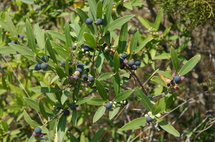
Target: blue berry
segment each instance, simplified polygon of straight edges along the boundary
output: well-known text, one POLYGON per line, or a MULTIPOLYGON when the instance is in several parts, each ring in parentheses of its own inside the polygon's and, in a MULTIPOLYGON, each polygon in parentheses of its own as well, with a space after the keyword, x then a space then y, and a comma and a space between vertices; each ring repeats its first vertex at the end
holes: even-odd
POLYGON ((66 61, 62 60, 61 63, 61 65, 65 65, 66 61))
POLYGON ((49 57, 47 56, 43 56, 41 59, 42 61, 47 62, 49 59, 49 57))
POLYGON ((181 82, 181 77, 179 76, 175 76, 174 79, 175 83, 178 84, 181 82))
POLYGON ((127 58, 127 54, 126 53, 122 53, 122 56, 120 56, 124 59, 127 58))
POLYGON ((23 39, 24 37, 24 36, 19 34, 18 37, 18 38, 23 39))
POLYGON ((79 78, 77 75, 74 75, 72 78, 77 81, 79 78))
POLYGON ((90 25, 91 24, 93 23, 93 19, 91 18, 87 18, 86 20, 86 24, 90 25))
POLYGON ((46 69, 48 68, 48 64, 46 63, 42 63, 41 65, 41 69, 45 70, 46 69))
POLYGON ((147 116, 146 119, 147 122, 151 122, 153 120, 151 116, 147 116))
POLYGON ((13 40, 9 43, 17 44, 17 42, 13 40))
POLYGON ((140 60, 135 60, 135 63, 134 64, 138 66, 141 64, 140 60))
POLYGON ((133 66, 135 62, 134 61, 134 60, 130 60, 128 63, 128 65, 132 66, 132 64, 133 66))
POLYGON ((137 68, 137 66, 135 64, 131 66, 130 69, 132 70, 136 70, 137 68))
POLYGON ((83 68, 78 68, 75 70, 81 73, 83 72, 83 68))
POLYGON ((74 50, 76 49, 76 45, 74 43, 72 46, 73 51, 74 50))
POLYGON ((106 108, 109 109, 113 108, 112 107, 112 103, 108 102, 106 104, 106 108))
POLYGON ((36 64, 34 67, 35 70, 40 70, 41 69, 41 65, 40 64, 36 64))
POLYGON ((88 80, 88 78, 87 74, 83 74, 82 77, 83 80, 86 81, 88 80))
POLYGON ((67 116, 70 114, 70 111, 68 110, 64 110, 63 113, 66 117, 67 116))
POLYGON ((72 104, 71 106, 70 104, 70 109, 72 110, 76 110, 76 105, 72 104))
POLYGON ((102 25, 104 20, 105 19, 99 19, 101 18, 97 19, 96 24, 97 25, 102 25))
POLYGON ((94 80, 94 78, 93 77, 89 77, 88 81, 89 80, 91 82, 95 81, 94 80))
POLYGON ((36 127, 35 126, 34 131, 36 134, 41 134, 42 130, 40 127, 36 127))

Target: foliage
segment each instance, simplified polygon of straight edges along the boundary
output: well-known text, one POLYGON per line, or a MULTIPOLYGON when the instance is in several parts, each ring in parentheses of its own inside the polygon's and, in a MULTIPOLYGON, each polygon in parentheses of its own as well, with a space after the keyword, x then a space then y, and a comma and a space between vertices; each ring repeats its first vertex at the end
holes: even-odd
MULTIPOLYGON (((121 12, 127 8, 130 9, 135 6, 140 6, 142 2, 135 0, 123 3, 121 0, 117 1, 109 0, 100 1, 90 0, 85 3, 69 3, 57 1, 58 6, 64 8, 72 4, 75 10, 71 12, 65 12, 70 17, 61 23, 61 27, 57 30, 56 27, 52 28, 45 28, 44 24, 52 25, 51 13, 59 12, 58 9, 51 9, 55 4, 51 1, 34 2, 25 0, 25 4, 21 2, 16 5, 20 8, 25 5, 30 7, 25 10, 31 10, 33 6, 41 6, 41 13, 19 14, 24 16, 16 19, 16 15, 10 13, 9 8, 5 12, 1 12, 0 27, 0 51, 3 63, 1 67, 3 75, 1 75, 1 111, 2 120, 0 121, 1 135, 0 139, 3 141, 21 141, 26 140, 31 142, 44 140, 53 141, 107 141, 111 139, 103 135, 114 133, 111 140, 126 140, 128 136, 127 130, 139 129, 157 126, 176 137, 180 137, 180 133, 171 124, 164 120, 165 112, 173 109, 172 105, 178 94, 177 90, 184 84, 174 83, 174 74, 177 74, 183 80, 185 75, 194 68, 202 56, 197 55, 188 60, 180 55, 185 46, 176 47, 170 46, 169 28, 162 32, 159 29, 162 17, 163 10, 161 9, 158 13, 154 23, 150 23, 146 18, 138 17, 142 25, 148 30, 147 35, 141 35, 137 28, 133 34, 129 34, 130 27, 129 22, 136 15, 131 15, 121 16, 121 12), (137 118, 125 124, 115 122, 129 103, 133 101, 143 104, 140 108, 144 107, 147 110, 137 118), (152 68, 149 74, 144 76, 148 78, 144 81, 137 73, 142 72, 144 68, 152 68), (42 133, 38 135, 34 135, 33 131, 35 127, 42 127, 42 133), (97 132, 90 130, 96 123, 100 124, 105 123, 101 127, 97 127, 97 132), (133 66, 126 61, 141 61, 142 64, 133 66), (40 65, 43 63, 47 64, 48 68, 35 68, 35 65, 40 65), (98 18, 103 19, 103 23, 99 25, 94 24, 98 18), (134 81, 136 85, 130 88, 126 85, 134 81), (85 23, 88 17, 93 19, 93 23, 85 23), (152 122, 145 121, 147 116, 153 118, 152 122), (161 61, 167 63, 161 70, 161 61), (112 103, 111 107, 106 108, 106 103, 112 103), (127 54, 126 59, 121 57, 123 53, 127 54), (34 18, 38 16, 46 19, 44 20, 34 18), (167 45, 168 49, 162 47, 163 44, 167 45), (75 105, 75 108, 71 109, 70 105, 75 105), (91 76, 94 80, 88 80, 91 76), (43 6, 48 4, 47 9, 43 6), (153 99, 158 97, 160 95, 160 99, 153 99), (44 57, 49 57, 45 61, 44 57), (161 93, 152 93, 157 91, 161 93), (93 134, 87 133, 93 131, 93 134)), ((61 11, 61 17, 63 15, 64 11, 61 11)), ((54 17, 55 21, 59 17, 54 17)))

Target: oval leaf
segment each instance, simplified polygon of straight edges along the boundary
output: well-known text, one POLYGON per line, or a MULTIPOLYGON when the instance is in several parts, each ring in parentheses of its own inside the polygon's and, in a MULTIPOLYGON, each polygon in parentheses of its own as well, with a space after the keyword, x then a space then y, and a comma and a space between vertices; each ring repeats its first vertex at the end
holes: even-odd
POLYGON ((47 87, 33 87, 28 89, 34 92, 47 93, 54 93, 59 91, 61 90, 57 88, 47 87))
POLYGON ((135 119, 126 124, 121 128, 119 129, 124 131, 126 130, 128 130, 139 129, 141 127, 145 126, 146 120, 146 118, 145 117, 141 117, 136 119, 135 119))
POLYGON ((201 56, 199 55, 197 55, 193 57, 185 63, 178 73, 181 77, 182 76, 186 74, 194 68, 201 58, 201 56))
POLYGON ((114 108, 114 109, 109 111, 109 118, 110 120, 114 118, 119 111, 120 109, 120 107, 118 107, 114 108))
POLYGON ((132 94, 134 90, 127 90, 125 91, 120 93, 116 96, 114 100, 117 102, 119 102, 126 99, 127 98, 132 94))
POLYGON ((98 91, 100 96, 101 96, 103 100, 106 100, 107 98, 107 94, 105 89, 101 82, 98 80, 96 80, 96 87, 98 91))
POLYGON ((84 38, 87 44, 91 47, 95 49, 96 47, 96 43, 95 39, 92 35, 88 33, 84 33, 84 38))
POLYGON ((171 60, 174 68, 176 72, 178 72, 179 66, 178 56, 174 48, 172 46, 170 52, 171 56, 171 60))
POLYGON ((110 78, 115 74, 108 72, 107 73, 103 73, 103 74, 99 76, 98 80, 101 81, 102 80, 106 80, 110 78))
POLYGON ((36 127, 40 126, 40 124, 39 124, 30 118, 30 117, 26 111, 24 109, 24 113, 23 111, 25 121, 31 126, 36 127))
POLYGON ((114 69, 116 73, 117 72, 119 71, 120 62, 118 53, 117 50, 114 54, 114 63, 113 61, 114 65, 114 69))
POLYGON ((103 115, 105 113, 106 107, 104 106, 100 106, 102 107, 99 107, 95 114, 93 118, 93 123, 94 123, 100 119, 103 115))

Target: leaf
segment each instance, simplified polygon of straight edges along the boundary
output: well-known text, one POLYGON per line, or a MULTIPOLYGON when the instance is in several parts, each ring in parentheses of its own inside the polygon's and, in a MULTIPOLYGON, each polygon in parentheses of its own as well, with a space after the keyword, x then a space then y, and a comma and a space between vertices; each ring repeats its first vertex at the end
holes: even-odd
POLYGON ((24 3, 29 4, 34 4, 34 0, 20 0, 24 3))
POLYGON ((121 92, 120 87, 120 78, 119 74, 115 74, 113 78, 113 83, 115 94, 117 94, 121 92))
POLYGON ((134 54, 139 53, 143 48, 144 47, 145 47, 147 43, 149 43, 152 39, 153 41, 153 37, 151 36, 147 36, 140 44, 136 49, 135 48, 134 54))
POLYGON ((39 124, 30 118, 30 117, 26 111, 24 109, 24 113, 23 111, 25 121, 31 126, 36 127, 40 126, 40 124, 39 124))
POLYGON ((114 62, 113 60, 114 67, 114 71, 117 72, 119 71, 120 62, 118 53, 117 50, 114 54, 114 62))
POLYGON ((94 123, 100 119, 103 115, 105 113, 106 107, 104 106, 100 106, 102 107, 99 107, 93 117, 93 123, 94 123))
POLYGON ((93 19, 96 19, 96 8, 97 10, 96 5, 96 1, 94 0, 88 0, 89 8, 89 12, 93 17, 93 19))
POLYGON ((52 47, 50 42, 49 39, 46 39, 46 47, 51 59, 55 62, 54 63, 58 64, 57 63, 57 61, 54 50, 52 47))
POLYGON ((97 18, 100 18, 101 20, 102 16, 102 1, 98 1, 97 6, 96 12, 97 18))
POLYGON ((117 19, 109 24, 107 29, 108 31, 112 31, 118 28, 127 22, 132 18, 135 16, 133 15, 126 15, 128 16, 124 16, 122 17, 117 19))
POLYGON ((48 120, 48 117, 42 102, 40 99, 39 106, 40 112, 45 119, 48 120))
POLYGON ((166 83, 163 81, 165 80, 163 80, 158 76, 153 76, 151 79, 151 81, 155 83, 156 84, 161 85, 165 87, 167 87, 166 83))
POLYGON ((104 105, 102 104, 106 102, 104 100, 100 98, 94 98, 96 97, 92 98, 91 100, 87 101, 87 104, 92 105, 97 105, 99 106, 104 105))
POLYGON ((127 130, 131 130, 138 129, 145 126, 146 120, 146 118, 144 117, 139 117, 141 118, 137 118, 124 125, 122 128, 119 129, 123 131, 127 130))
POLYGON ((140 100, 143 105, 148 111, 152 111, 152 107, 153 107, 149 99, 140 89, 141 88, 136 87, 138 88, 135 88, 136 95, 142 99, 140 100))
POLYGON ((50 34, 50 35, 55 37, 64 42, 66 42, 66 38, 65 35, 61 34, 61 33, 50 30, 45 31, 50 34))
POLYGON ((76 103, 76 105, 80 105, 85 103, 91 100, 92 99, 94 98, 92 97, 85 97, 78 99, 78 101, 76 103))
POLYGON ((128 98, 134 91, 135 90, 127 90, 118 94, 117 95, 114 100, 117 102, 119 102, 128 98))
POLYGON ((169 133, 177 137, 181 136, 180 135, 180 133, 171 125, 162 119, 161 118, 157 118, 159 126, 164 130, 169 133))
POLYGON ((6 24, 8 28, 8 29, 15 37, 17 35, 17 31, 13 23, 13 21, 12 21, 10 16, 9 13, 6 13, 5 16, 6 24))
POLYGON ((174 48, 172 47, 171 46, 170 52, 171 56, 171 60, 174 68, 176 71, 177 73, 179 69, 179 63, 178 56, 174 48))
POLYGON ((95 134, 91 140, 89 141, 92 142, 98 142, 100 138, 103 131, 103 128, 100 128, 95 134))
POLYGON ((171 27, 168 28, 166 28, 163 33, 164 36, 168 35, 169 31, 170 33, 171 27))
POLYGON ((114 109, 109 111, 109 118, 110 120, 114 118, 116 116, 120 109, 120 107, 118 107, 114 108, 114 109))
POLYGON ((102 74, 98 77, 97 81, 98 80, 101 81, 102 80, 106 80, 112 77, 113 77, 114 74, 111 72, 107 72, 102 74))
POLYGON ((130 45, 130 54, 134 54, 133 53, 135 50, 137 46, 138 40, 138 39, 140 35, 138 31, 134 31, 136 32, 132 35, 132 37, 130 45))
POLYGON ((21 55, 25 55, 32 56, 33 58, 34 54, 34 53, 26 47, 15 44, 9 43, 8 45, 16 51, 20 53, 21 55))
POLYGON ((31 26, 30 22, 27 20, 26 21, 26 32, 28 40, 28 46, 33 50, 31 51, 36 52, 36 48, 35 39, 34 33, 31 26))
POLYGON ((84 38, 87 44, 91 47, 96 50, 96 46, 97 46, 95 39, 90 33, 84 33, 84 38))
POLYGON ((118 45, 117 51, 119 52, 117 53, 123 53, 125 50, 127 42, 128 34, 128 23, 124 23, 126 24, 123 24, 122 29, 121 27, 120 33, 118 45))
POLYGON ((57 130, 58 142, 64 141, 63 140, 65 133, 66 128, 66 124, 67 120, 66 122, 66 116, 65 115, 61 115, 61 117, 58 123, 57 130))
POLYGON ((0 48, 0 53, 5 55, 16 54, 17 54, 17 51, 12 48, 9 46, 5 46, 0 48))
MULTIPOLYGON (((96 59, 96 66, 98 73, 101 73, 102 68, 104 60, 104 54, 103 56, 102 51, 99 51, 99 52, 96 59)), ((0 49, 1 49, 1 48, 0 47, 0 49)))
POLYGON ((67 133, 68 136, 70 141, 73 142, 81 142, 71 133, 67 133))
POLYGON ((156 30, 156 32, 159 28, 161 21, 163 10, 164 9, 160 9, 157 15, 155 20, 154 27, 156 30))
POLYGON ((107 93, 104 87, 100 81, 98 80, 96 80, 96 87, 98 91, 100 96, 101 96, 103 100, 107 100, 107 93))
POLYGON ((182 44, 178 47, 177 52, 179 52, 180 53, 187 45, 190 40, 191 39, 187 39, 184 43, 183 41, 183 44, 182 44))
POLYGON ((70 92, 68 90, 64 90, 61 97, 61 104, 63 105, 65 103, 69 96, 70 92))
POLYGON ((151 23, 147 20, 140 17, 138 17, 139 20, 142 24, 144 26, 148 29, 151 29, 153 27, 151 23))
POLYGON ((40 49, 44 49, 45 47, 45 39, 44 30, 41 30, 39 26, 39 24, 35 24, 34 27, 34 32, 36 37, 37 43, 40 49))
POLYGON ((194 68, 201 58, 201 55, 196 55, 193 57, 184 64, 178 73, 181 77, 182 76, 186 74, 194 68))
POLYGON ((69 51, 69 47, 70 49, 72 45, 72 41, 70 33, 71 29, 70 31, 70 26, 68 22, 66 22, 65 27, 65 32, 64 30, 65 34, 66 42, 66 47, 67 51, 69 51))
POLYGON ((64 71, 61 69, 63 68, 61 68, 57 65, 56 64, 55 69, 60 79, 64 79, 62 78, 66 77, 66 75, 64 71))
POLYGON ((59 88, 47 87, 33 87, 28 89, 34 92, 47 93, 53 93, 58 92, 61 90, 59 88))
POLYGON ((40 111, 39 104, 39 103, 29 98, 25 98, 25 101, 29 106, 37 111, 40 111))

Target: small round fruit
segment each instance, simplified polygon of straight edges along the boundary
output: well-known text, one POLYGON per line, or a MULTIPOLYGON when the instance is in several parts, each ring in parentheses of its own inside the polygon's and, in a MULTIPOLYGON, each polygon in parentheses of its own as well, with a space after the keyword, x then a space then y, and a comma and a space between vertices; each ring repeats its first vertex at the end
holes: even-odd
POLYGON ((174 79, 176 84, 179 84, 181 81, 181 77, 179 76, 175 76, 174 79))
POLYGON ((147 122, 151 122, 153 120, 151 116, 147 116, 146 119, 147 122))
POLYGON ((61 65, 65 65, 66 61, 62 60, 61 63, 61 65))
POLYGON ((77 81, 79 78, 78 76, 74 75, 72 78, 77 81))
POLYGON ((140 60, 135 60, 135 63, 133 63, 137 66, 139 66, 141 64, 140 60))
POLYGON ((95 81, 94 80, 94 78, 93 77, 89 77, 88 81, 89 80, 91 82, 95 81))
POLYGON ((128 65, 132 66, 132 64, 133 66, 135 62, 134 61, 134 60, 130 60, 128 63, 128 65))
POLYGON ((126 53, 122 53, 122 56, 120 56, 124 59, 127 58, 127 54, 126 53))
POLYGON ((43 56, 41 59, 42 61, 47 62, 49 59, 49 57, 47 56, 43 56))
POLYGON ((48 64, 46 63, 42 63, 41 65, 41 69, 45 70, 46 69, 48 68, 48 64))
POLYGON ((13 40, 9 43, 17 44, 17 42, 13 40))
POLYGON ((34 67, 35 70, 40 70, 41 69, 41 65, 40 64, 36 64, 34 67))
POLYGON ((112 107, 112 103, 108 102, 107 102, 105 107, 108 109, 111 109, 112 107))
POLYGON ((43 130, 39 127, 35 127, 34 130, 34 131, 36 134, 40 134, 42 131, 43 130))
POLYGON ((86 24, 90 25, 91 24, 93 23, 93 19, 91 18, 87 18, 86 20, 86 24))
POLYGON ((131 66, 131 70, 137 70, 137 66, 135 64, 131 66))
POLYGON ((70 109, 72 110, 76 110, 76 105, 72 104, 71 106, 70 104, 70 109))
POLYGON ((80 73, 79 71, 75 71, 74 74, 75 75, 77 76, 81 74, 80 73))
POLYGON ((76 45, 74 43, 72 46, 73 51, 74 50, 76 49, 76 45))
POLYGON ((88 78, 87 74, 83 74, 82 77, 83 80, 86 81, 88 80, 88 78))
POLYGON ((81 68, 77 68, 76 71, 79 71, 81 74, 83 71, 83 69, 81 68))
POLYGON ((99 18, 96 20, 96 25, 102 25, 104 20, 99 18))
POLYGON ((24 36, 19 34, 18 37, 18 38, 23 39, 24 37, 24 36))
POLYGON ((63 111, 63 115, 68 116, 70 113, 70 111, 66 109, 66 110, 63 111))

